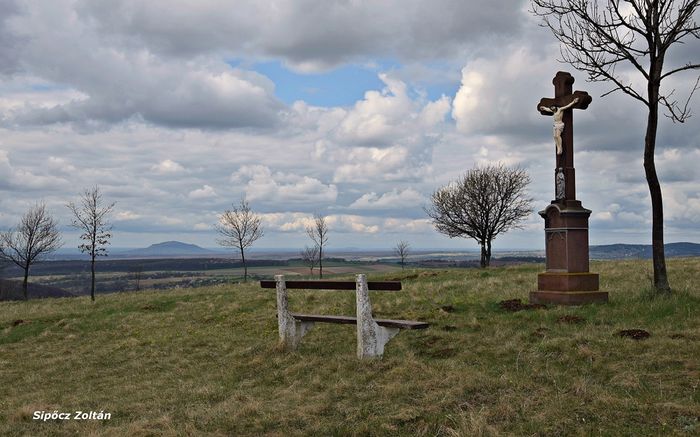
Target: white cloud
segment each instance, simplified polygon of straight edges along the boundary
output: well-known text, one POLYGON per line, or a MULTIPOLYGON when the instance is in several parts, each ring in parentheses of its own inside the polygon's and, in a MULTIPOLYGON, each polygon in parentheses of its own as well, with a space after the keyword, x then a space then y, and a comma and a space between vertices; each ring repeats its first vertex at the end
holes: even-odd
POLYGON ((376 218, 354 215, 331 215, 327 217, 329 232, 371 234, 377 234, 380 230, 380 226, 376 218))
POLYGON ((141 218, 142 216, 132 211, 124 210, 126 211, 120 211, 115 214, 115 221, 128 221, 137 220, 141 218))
POLYGON ((158 174, 165 174, 178 173, 184 171, 184 167, 178 163, 169 159, 165 159, 159 163, 151 166, 151 171, 158 174))
MULTIPOLYGON (((350 233, 375 234, 380 231, 381 219, 356 215, 338 214, 325 215, 326 223, 329 230, 329 235, 336 233, 350 233)), ((263 221, 267 229, 275 231, 284 232, 304 233, 306 228, 314 224, 314 218, 313 214, 293 212, 287 212, 285 213, 278 213, 262 214, 263 221)))
POLYGON ((36 172, 15 166, 11 163, 8 152, 0 149, 0 189, 5 188, 12 188, 37 191, 38 190, 55 191, 68 188, 69 184, 66 179, 56 176, 39 173, 42 169, 38 168, 36 172))
POLYGON ((285 213, 271 213, 261 214, 265 228, 281 232, 296 232, 303 233, 307 227, 313 225, 314 221, 313 215, 304 213, 283 212, 285 213))
POLYGON ((429 2, 418 0, 388 0, 380 2, 318 2, 309 0, 262 2, 254 0, 238 0, 235 7, 225 0, 200 1, 195 3, 158 0, 143 2, 135 0, 92 0, 78 2, 78 18, 95 22, 98 31, 125 45, 136 47, 146 46, 162 56, 191 58, 213 52, 233 53, 242 56, 278 57, 299 71, 319 71, 347 62, 382 56, 395 56, 409 60, 423 60, 459 56, 468 48, 479 47, 487 41, 492 44, 502 35, 511 35, 519 31, 523 0, 513 6, 513 1, 475 0, 437 0, 429 2))
POLYGON ((395 189, 380 196, 373 192, 369 193, 363 195, 351 204, 349 208, 360 209, 392 209, 406 207, 415 207, 421 205, 426 202, 426 198, 419 192, 411 188, 407 188, 402 191, 395 189))
POLYGON ((395 233, 427 234, 434 231, 433 226, 429 219, 405 219, 389 218, 384 221, 383 227, 386 232, 395 233))
POLYGON ((406 84, 398 80, 393 79, 386 74, 380 74, 379 78, 387 85, 381 92, 372 90, 366 92, 363 100, 357 102, 354 107, 346 116, 340 125, 338 131, 338 137, 349 143, 366 145, 379 146, 390 144, 397 135, 397 131, 402 125, 411 123, 414 116, 415 103, 407 96, 406 84))
MULTIPOLYGON (((263 75, 240 68, 233 68, 218 57, 178 59, 157 56, 146 46, 137 47, 117 38, 104 38, 89 17, 84 12, 90 7, 68 0, 57 0, 47 4, 28 4, 12 20, 12 29, 22 42, 22 67, 26 74, 70 88, 70 92, 81 97, 49 105, 45 102, 31 102, 5 111, 5 125, 48 125, 58 123, 71 123, 81 130, 102 129, 132 119, 169 127, 193 127, 213 129, 244 127, 269 127, 277 122, 279 113, 284 107, 274 96, 274 84, 263 75)), ((109 9, 116 12, 116 5, 110 5, 109 9)))
POLYGON ((217 195, 216 191, 212 187, 208 185, 204 185, 202 188, 196 189, 192 191, 187 196, 192 199, 204 199, 216 197, 217 195))
POLYGON ((403 146, 395 146, 386 149, 361 147, 353 148, 344 153, 344 161, 350 163, 337 166, 333 179, 334 182, 361 183, 372 180, 397 181, 420 180, 431 173, 431 168, 429 164, 423 161, 418 157, 410 153, 409 149, 403 146))
POLYGON ((231 175, 231 181, 241 183, 246 182, 244 190, 248 200, 259 200, 264 202, 299 203, 306 203, 323 202, 332 203, 336 200, 338 193, 337 187, 332 184, 325 184, 319 180, 308 176, 302 176, 290 173, 272 172, 269 167, 262 165, 254 165, 250 166, 243 166, 231 175))
POLYGON ((175 217, 169 217, 163 216, 158 218, 158 223, 165 226, 178 226, 184 224, 185 222, 183 219, 175 217))

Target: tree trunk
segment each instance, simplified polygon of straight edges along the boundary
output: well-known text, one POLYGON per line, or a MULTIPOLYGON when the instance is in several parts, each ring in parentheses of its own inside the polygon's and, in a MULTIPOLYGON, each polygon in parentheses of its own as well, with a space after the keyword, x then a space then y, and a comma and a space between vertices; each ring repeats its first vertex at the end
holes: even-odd
POLYGON ((486 249, 485 242, 482 242, 481 245, 480 267, 483 268, 487 267, 488 263, 487 264, 486 249))
POLYGON ((490 266, 491 252, 491 240, 489 240, 487 241, 486 258, 486 265, 487 267, 490 266))
POLYGON ((29 269, 29 265, 24 266, 24 275, 22 288, 23 290, 23 295, 25 300, 28 300, 28 283, 29 269))
POLYGON ((322 256, 322 252, 323 254, 322 247, 323 246, 319 246, 319 278, 322 279, 323 277, 322 256))
POLYGON ((247 282, 247 266, 244 254, 244 251, 242 247, 240 248, 241 256, 244 268, 244 282, 247 282))
POLYGON ((91 262, 91 300, 95 302, 95 257, 93 254, 91 262))
POLYGON ((652 248, 654 277, 653 284, 656 294, 669 294, 671 290, 668 280, 665 260, 663 226, 663 205, 661 188, 656 171, 654 158, 658 120, 659 85, 650 80, 648 90, 650 103, 649 108, 648 121, 645 139, 644 162, 644 168, 651 198, 652 210, 652 248))

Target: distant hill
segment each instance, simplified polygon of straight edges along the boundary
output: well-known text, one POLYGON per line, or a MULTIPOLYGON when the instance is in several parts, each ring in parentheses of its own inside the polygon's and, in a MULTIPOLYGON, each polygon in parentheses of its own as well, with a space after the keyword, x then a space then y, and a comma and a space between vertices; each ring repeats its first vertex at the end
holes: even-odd
MULTIPOLYGON (((32 299, 36 298, 59 297, 70 297, 74 296, 73 294, 60 288, 56 287, 32 283, 28 283, 28 298, 32 299)), ((0 279, 0 301, 9 300, 21 300, 24 298, 22 288, 22 281, 0 279)))
POLYGON ((190 244, 177 241, 169 241, 155 244, 146 248, 134 249, 122 252, 113 256, 118 257, 187 257, 210 256, 219 253, 214 251, 203 248, 194 244, 190 244))
MULTIPOLYGON (((652 258, 652 245, 622 244, 612 244, 610 245, 590 246, 590 258, 595 259, 615 259, 638 258, 652 258)), ((685 242, 671 243, 665 245, 665 253, 666 257, 694 256, 700 256, 700 244, 685 242)))

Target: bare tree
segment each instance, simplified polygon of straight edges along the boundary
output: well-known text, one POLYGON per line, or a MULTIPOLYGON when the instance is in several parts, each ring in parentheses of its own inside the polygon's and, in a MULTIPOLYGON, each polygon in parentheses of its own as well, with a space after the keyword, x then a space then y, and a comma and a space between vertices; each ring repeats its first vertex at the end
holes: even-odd
POLYGON ((654 279, 654 288, 659 293, 670 293, 665 261, 663 227, 663 209, 662 194, 654 160, 658 121, 659 104, 669 112, 665 115, 676 122, 683 122, 690 117, 689 104, 691 97, 700 86, 700 75, 682 107, 673 97, 675 89, 661 93, 662 80, 679 72, 700 68, 699 60, 673 66, 664 70, 664 64, 670 48, 685 43, 687 38, 700 38, 700 28, 692 18, 700 4, 700 0, 608 0, 604 2, 587 0, 532 0, 532 12, 543 19, 543 26, 548 27, 561 43, 561 53, 563 61, 588 74, 588 80, 611 82, 613 86, 604 96, 619 90, 643 104, 648 109, 644 148, 644 168, 652 203, 652 236, 654 279), (630 67, 642 76, 647 90, 635 88, 631 79, 621 71, 624 66, 630 67))
POLYGON ((326 217, 319 214, 314 214, 314 221, 313 225, 307 226, 306 229, 307 234, 315 244, 318 249, 319 271, 319 278, 323 278, 323 248, 326 244, 328 240, 328 229, 326 221, 326 217))
POLYGON ((84 242, 78 246, 80 251, 89 255, 91 260, 91 300, 95 301, 95 274, 96 258, 100 256, 107 256, 107 250, 105 246, 109 244, 109 240, 112 236, 111 231, 112 228, 107 219, 108 214, 113 210, 115 203, 105 205, 99 186, 95 186, 86 190, 81 194, 79 205, 69 201, 67 206, 73 214, 72 226, 82 232, 80 239, 84 242))
POLYGON ((21 219, 19 224, 13 229, 0 234, 0 257, 14 263, 24 271, 24 277, 22 286, 24 298, 28 299, 28 278, 31 265, 38 261, 44 256, 58 249, 62 244, 57 222, 47 211, 44 203, 36 203, 21 219))
POLYGON ((143 266, 141 265, 136 265, 130 269, 130 275, 132 279, 134 282, 134 287, 135 291, 140 291, 140 285, 143 273, 143 266))
POLYGON ((481 248, 481 267, 487 267, 490 263, 492 242, 498 235, 511 229, 520 227, 519 222, 532 212, 531 203, 533 199, 525 197, 525 189, 530 182, 528 174, 522 169, 510 169, 500 165, 471 169, 460 179, 434 192, 432 196, 432 206, 424 210, 432 220, 437 231, 451 237, 468 237, 477 241, 481 248))
POLYGON ((401 240, 396 245, 394 249, 394 253, 399 259, 400 264, 403 270, 405 268, 405 264, 408 254, 410 250, 410 246, 407 241, 401 240))
POLYGON ((244 282, 247 282, 247 263, 245 257, 245 250, 249 247, 257 240, 263 236, 263 229, 261 225, 261 217, 252 211, 247 201, 243 198, 239 205, 235 206, 230 210, 226 210, 222 215, 219 222, 216 226, 217 231, 223 237, 218 241, 221 246, 238 248, 244 268, 244 282))
POLYGON ((310 270, 310 275, 313 275, 313 269, 317 264, 319 260, 318 258, 319 250, 318 246, 308 247, 307 245, 301 252, 301 256, 302 260, 305 264, 309 266, 310 270))

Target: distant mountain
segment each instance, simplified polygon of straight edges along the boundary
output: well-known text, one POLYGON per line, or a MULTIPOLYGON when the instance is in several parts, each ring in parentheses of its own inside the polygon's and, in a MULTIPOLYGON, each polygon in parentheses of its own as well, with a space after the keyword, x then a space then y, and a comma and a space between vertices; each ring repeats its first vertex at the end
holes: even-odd
MULTIPOLYGON (((614 259, 637 258, 652 258, 652 245, 622 244, 612 244, 610 245, 590 246, 590 257, 593 259, 614 259)), ((671 243, 665 245, 665 257, 694 256, 700 256, 700 244, 685 242, 671 243)))
POLYGON ((210 256, 218 253, 218 252, 206 249, 196 245, 175 241, 165 242, 154 244, 146 248, 128 250, 115 255, 115 257, 187 257, 210 256))

